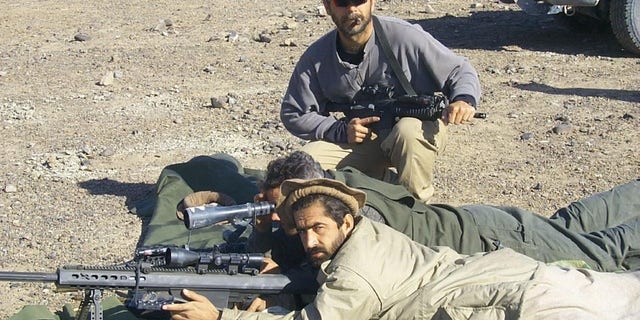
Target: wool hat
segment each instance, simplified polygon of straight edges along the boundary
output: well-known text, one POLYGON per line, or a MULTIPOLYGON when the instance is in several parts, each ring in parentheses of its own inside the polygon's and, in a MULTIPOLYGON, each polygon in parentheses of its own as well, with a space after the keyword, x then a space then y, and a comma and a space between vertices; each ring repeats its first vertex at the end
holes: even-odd
POLYGON ((276 211, 282 222, 291 226, 295 225, 293 218, 293 213, 291 210, 291 205, 303 197, 314 194, 321 194, 337 198, 345 203, 349 207, 351 214, 356 218, 359 214, 359 209, 363 207, 366 199, 366 194, 362 191, 352 188, 337 180, 322 178, 308 180, 302 179, 290 179, 283 182, 280 188, 281 194, 276 211))

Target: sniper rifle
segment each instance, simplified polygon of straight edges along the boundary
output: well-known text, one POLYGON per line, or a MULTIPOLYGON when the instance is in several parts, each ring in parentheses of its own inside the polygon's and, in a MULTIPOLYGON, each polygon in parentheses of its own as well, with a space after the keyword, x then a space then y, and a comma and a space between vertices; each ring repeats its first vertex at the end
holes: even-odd
POLYGON ((315 293, 314 283, 294 281, 286 274, 257 274, 264 256, 257 254, 235 253, 219 253, 216 248, 209 252, 197 252, 175 247, 158 247, 137 250, 135 259, 125 264, 112 266, 93 266, 71 265, 58 268, 56 272, 12 272, 0 271, 0 281, 27 282, 54 282, 59 289, 85 290, 85 295, 77 319, 103 320, 103 314, 101 301, 104 290, 129 289, 129 296, 126 303, 127 307, 139 310, 161 310, 162 305, 185 302, 181 297, 180 290, 189 289, 204 295, 218 308, 230 307, 237 303, 246 304, 258 295, 281 294, 298 294, 315 293))

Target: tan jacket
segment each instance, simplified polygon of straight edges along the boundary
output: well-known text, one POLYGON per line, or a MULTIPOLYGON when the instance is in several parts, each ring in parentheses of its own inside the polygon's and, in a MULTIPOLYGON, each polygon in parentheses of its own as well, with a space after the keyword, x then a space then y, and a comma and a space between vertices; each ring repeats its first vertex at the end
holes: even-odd
POLYGON ((292 312, 284 316, 245 312, 225 309, 221 319, 387 319, 391 320, 410 319, 557 319, 640 319, 640 273, 610 274, 548 266, 508 249, 468 256, 459 254, 446 247, 429 248, 416 243, 404 235, 384 225, 362 219, 334 258, 324 264, 319 279, 321 286, 315 300, 301 311, 292 312))

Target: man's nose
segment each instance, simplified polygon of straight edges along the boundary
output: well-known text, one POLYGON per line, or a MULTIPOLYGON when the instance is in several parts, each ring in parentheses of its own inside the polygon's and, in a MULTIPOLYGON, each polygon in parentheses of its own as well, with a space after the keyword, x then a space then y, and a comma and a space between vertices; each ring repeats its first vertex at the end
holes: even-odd
POLYGON ((281 221, 281 219, 280 219, 278 214, 275 211, 271 213, 271 220, 274 221, 281 221))
POLYGON ((310 248, 314 248, 317 244, 318 243, 316 237, 308 233, 305 233, 303 236, 303 243, 304 247, 308 249, 310 248))

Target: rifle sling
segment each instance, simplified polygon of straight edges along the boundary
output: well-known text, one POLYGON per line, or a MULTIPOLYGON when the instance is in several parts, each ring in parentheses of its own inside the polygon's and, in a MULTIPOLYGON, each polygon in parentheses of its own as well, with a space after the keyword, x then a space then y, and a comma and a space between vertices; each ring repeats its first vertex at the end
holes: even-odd
POLYGON ((380 43, 384 54, 389 61, 391 67, 393 71, 396 75, 400 83, 406 94, 411 95, 416 95, 416 93, 409 82, 398 61, 396 57, 392 52, 386 36, 383 31, 377 16, 373 15, 372 17, 375 34, 376 37, 380 43))

